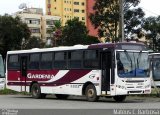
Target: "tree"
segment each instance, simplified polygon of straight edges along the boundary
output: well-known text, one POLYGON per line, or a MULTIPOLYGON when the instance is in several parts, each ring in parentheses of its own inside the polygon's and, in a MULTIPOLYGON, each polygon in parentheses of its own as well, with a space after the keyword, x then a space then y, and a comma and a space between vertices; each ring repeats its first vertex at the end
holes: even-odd
POLYGON ((71 46, 77 44, 84 44, 85 42, 85 40, 87 37, 88 32, 86 27, 84 23, 78 20, 80 19, 76 18, 73 18, 75 19, 69 20, 67 21, 65 26, 64 27, 62 31, 62 39, 61 37, 62 41, 62 44, 65 45, 71 46))
POLYGON ((55 20, 54 23, 54 25, 50 27, 50 29, 46 32, 51 35, 50 36, 52 42, 50 46, 47 47, 51 47, 59 45, 59 40, 60 42, 62 34, 62 30, 61 21, 59 20, 55 20), (57 42, 58 40, 58 44, 57 42))
POLYGON ((54 22, 53 32, 53 36, 54 46, 55 46, 59 45, 59 42, 58 43, 57 45, 57 41, 59 41, 60 41, 62 34, 62 29, 61 22, 62 21, 58 20, 54 22))
MULTIPOLYGON (((107 37, 112 39, 112 42, 118 41, 120 36, 118 33, 119 31, 118 27, 119 23, 119 16, 120 18, 119 11, 119 0, 96 0, 95 4, 93 8, 93 9, 95 12, 90 14, 90 19, 92 23, 95 27, 95 28, 99 28, 99 37, 107 37)), ((142 9, 140 8, 134 8, 134 9, 132 8, 136 6, 139 4, 140 0, 125 0, 123 5, 124 9, 124 20, 125 26, 124 24, 125 32, 125 37, 128 37, 129 33, 130 34, 136 33, 140 26, 139 26, 141 23, 144 16, 144 13, 142 9)))
POLYGON ((4 58, 5 56, 7 51, 12 50, 16 50, 21 49, 22 42, 22 38, 23 39, 27 40, 30 36, 30 34, 31 34, 29 29, 27 25, 21 21, 19 17, 17 17, 13 18, 12 16, 5 14, 4 16, 0 16, 0 44, 1 42, 0 46, 0 50, 4 58))
POLYGON ((41 39, 34 36, 30 38, 26 41, 25 40, 25 44, 23 44, 23 48, 26 49, 39 48, 43 48, 45 44, 41 39))
POLYGON ((86 45, 93 44, 100 43, 100 42, 97 37, 91 36, 88 35, 84 41, 83 45, 84 44, 86 45))
POLYGON ((146 32, 145 36, 146 38, 146 39, 150 40, 150 45, 149 46, 152 50, 156 51, 160 51, 160 16, 156 17, 150 17, 146 18, 142 26, 146 32))

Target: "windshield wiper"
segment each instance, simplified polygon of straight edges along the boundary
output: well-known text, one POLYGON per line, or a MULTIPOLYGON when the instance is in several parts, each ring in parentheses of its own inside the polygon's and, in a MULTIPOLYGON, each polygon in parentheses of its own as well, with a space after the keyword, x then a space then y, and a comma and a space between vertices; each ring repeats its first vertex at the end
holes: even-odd
POLYGON ((139 58, 141 57, 142 51, 140 51, 137 59, 137 68, 139 68, 139 58))
POLYGON ((132 62, 132 60, 127 51, 126 50, 124 51, 126 55, 128 60, 130 60, 131 64, 130 62, 131 66, 131 71, 133 69, 132 62))

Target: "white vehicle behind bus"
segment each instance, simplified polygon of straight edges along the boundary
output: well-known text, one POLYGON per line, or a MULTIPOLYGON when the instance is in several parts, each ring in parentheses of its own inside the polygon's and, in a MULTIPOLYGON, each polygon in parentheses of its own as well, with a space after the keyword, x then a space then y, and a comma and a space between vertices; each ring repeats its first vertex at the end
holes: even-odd
POLYGON ((0 90, 3 90, 5 86, 5 78, 4 65, 3 59, 1 55, 0 56, 0 90))
POLYGON ((159 88, 160 88, 160 53, 156 52, 158 53, 150 53, 149 55, 149 59, 151 64, 151 68, 152 72, 151 70, 152 73, 151 74, 153 79, 153 83, 152 86, 155 87, 155 86, 159 88))

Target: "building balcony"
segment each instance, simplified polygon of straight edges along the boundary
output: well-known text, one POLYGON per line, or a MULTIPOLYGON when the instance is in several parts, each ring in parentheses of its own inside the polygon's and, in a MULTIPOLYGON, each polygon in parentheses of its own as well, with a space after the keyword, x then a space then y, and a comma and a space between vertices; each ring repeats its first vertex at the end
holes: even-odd
POLYGON ((48 15, 51 15, 51 12, 48 12, 48 15))
POLYGON ((51 8, 51 4, 48 4, 47 7, 50 8, 51 8))

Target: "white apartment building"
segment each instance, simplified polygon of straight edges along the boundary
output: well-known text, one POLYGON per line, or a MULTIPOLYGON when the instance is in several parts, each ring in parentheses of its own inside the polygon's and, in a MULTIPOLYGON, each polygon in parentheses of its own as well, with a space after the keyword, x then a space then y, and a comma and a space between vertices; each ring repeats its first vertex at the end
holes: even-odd
POLYGON ((19 16, 22 20, 23 22, 27 24, 31 32, 31 36, 34 36, 39 38, 43 40, 44 41, 45 41, 51 37, 52 37, 54 36, 50 36, 52 35, 46 31, 48 30, 54 26, 54 22, 55 20, 59 20, 62 19, 58 16, 43 15, 43 10, 40 8, 27 8, 25 9, 24 9, 21 11, 15 13, 14 16, 19 16))

